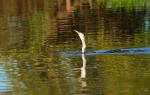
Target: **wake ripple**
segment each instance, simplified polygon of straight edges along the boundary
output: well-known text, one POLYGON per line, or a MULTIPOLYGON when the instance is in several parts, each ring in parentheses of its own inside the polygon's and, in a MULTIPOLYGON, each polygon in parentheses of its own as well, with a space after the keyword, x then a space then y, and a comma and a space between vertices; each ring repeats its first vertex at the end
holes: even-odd
MULTIPOLYGON (((128 54, 126 55, 131 54, 150 54, 150 47, 146 47, 142 48, 135 48, 121 49, 107 50, 98 50, 90 51, 90 50, 85 52, 86 55, 90 55, 105 54, 128 54)), ((82 54, 81 51, 68 51, 66 52, 62 52, 60 53, 71 55, 78 55, 82 54)))

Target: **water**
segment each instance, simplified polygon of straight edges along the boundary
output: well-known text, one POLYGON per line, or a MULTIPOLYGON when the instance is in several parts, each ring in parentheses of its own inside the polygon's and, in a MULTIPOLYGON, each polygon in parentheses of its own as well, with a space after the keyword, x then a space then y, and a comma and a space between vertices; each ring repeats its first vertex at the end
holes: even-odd
POLYGON ((134 2, 131 0, 113 0, 89 0, 85 1, 79 0, 45 0, 41 1, 37 0, 1 0, 0 3, 0 95, 150 95, 150 64, 150 10, 150 1, 146 0, 134 2), (87 51, 85 54, 81 54, 81 43, 77 34, 73 30, 75 29, 85 34, 87 46, 87 51))

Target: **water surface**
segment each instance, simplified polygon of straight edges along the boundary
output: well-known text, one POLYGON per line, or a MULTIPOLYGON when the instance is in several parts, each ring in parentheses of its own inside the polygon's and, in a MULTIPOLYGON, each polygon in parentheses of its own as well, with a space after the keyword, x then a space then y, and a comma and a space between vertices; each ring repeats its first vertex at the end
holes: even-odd
POLYGON ((114 0, 90 0, 86 1, 78 0, 46 0, 42 1, 36 0, 12 0, 14 1, 1 0, 0 3, 0 95, 150 95, 150 64, 150 10, 150 2, 147 0, 132 2, 132 0, 114 0), (81 49, 81 43, 77 34, 73 30, 75 29, 85 34, 87 46, 87 53, 83 54, 80 53, 81 49))

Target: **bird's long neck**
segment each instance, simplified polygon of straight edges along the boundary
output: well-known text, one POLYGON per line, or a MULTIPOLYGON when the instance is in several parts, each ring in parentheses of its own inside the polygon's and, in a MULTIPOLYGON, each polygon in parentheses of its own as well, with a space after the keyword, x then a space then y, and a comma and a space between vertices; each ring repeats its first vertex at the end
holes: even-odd
POLYGON ((79 35, 82 45, 82 53, 85 53, 86 47, 85 38, 84 34, 76 30, 73 30, 79 35))
POLYGON ((82 43, 82 53, 85 53, 86 48, 85 37, 83 36, 85 38, 80 38, 82 43))

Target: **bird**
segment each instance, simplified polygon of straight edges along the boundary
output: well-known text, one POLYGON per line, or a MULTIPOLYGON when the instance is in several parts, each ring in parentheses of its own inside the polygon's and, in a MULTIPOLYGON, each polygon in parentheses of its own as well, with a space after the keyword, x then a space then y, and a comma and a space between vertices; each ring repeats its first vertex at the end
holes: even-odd
POLYGON ((76 30, 74 30, 78 35, 81 41, 82 45, 82 54, 85 54, 86 49, 86 45, 85 38, 84 34, 76 30))

